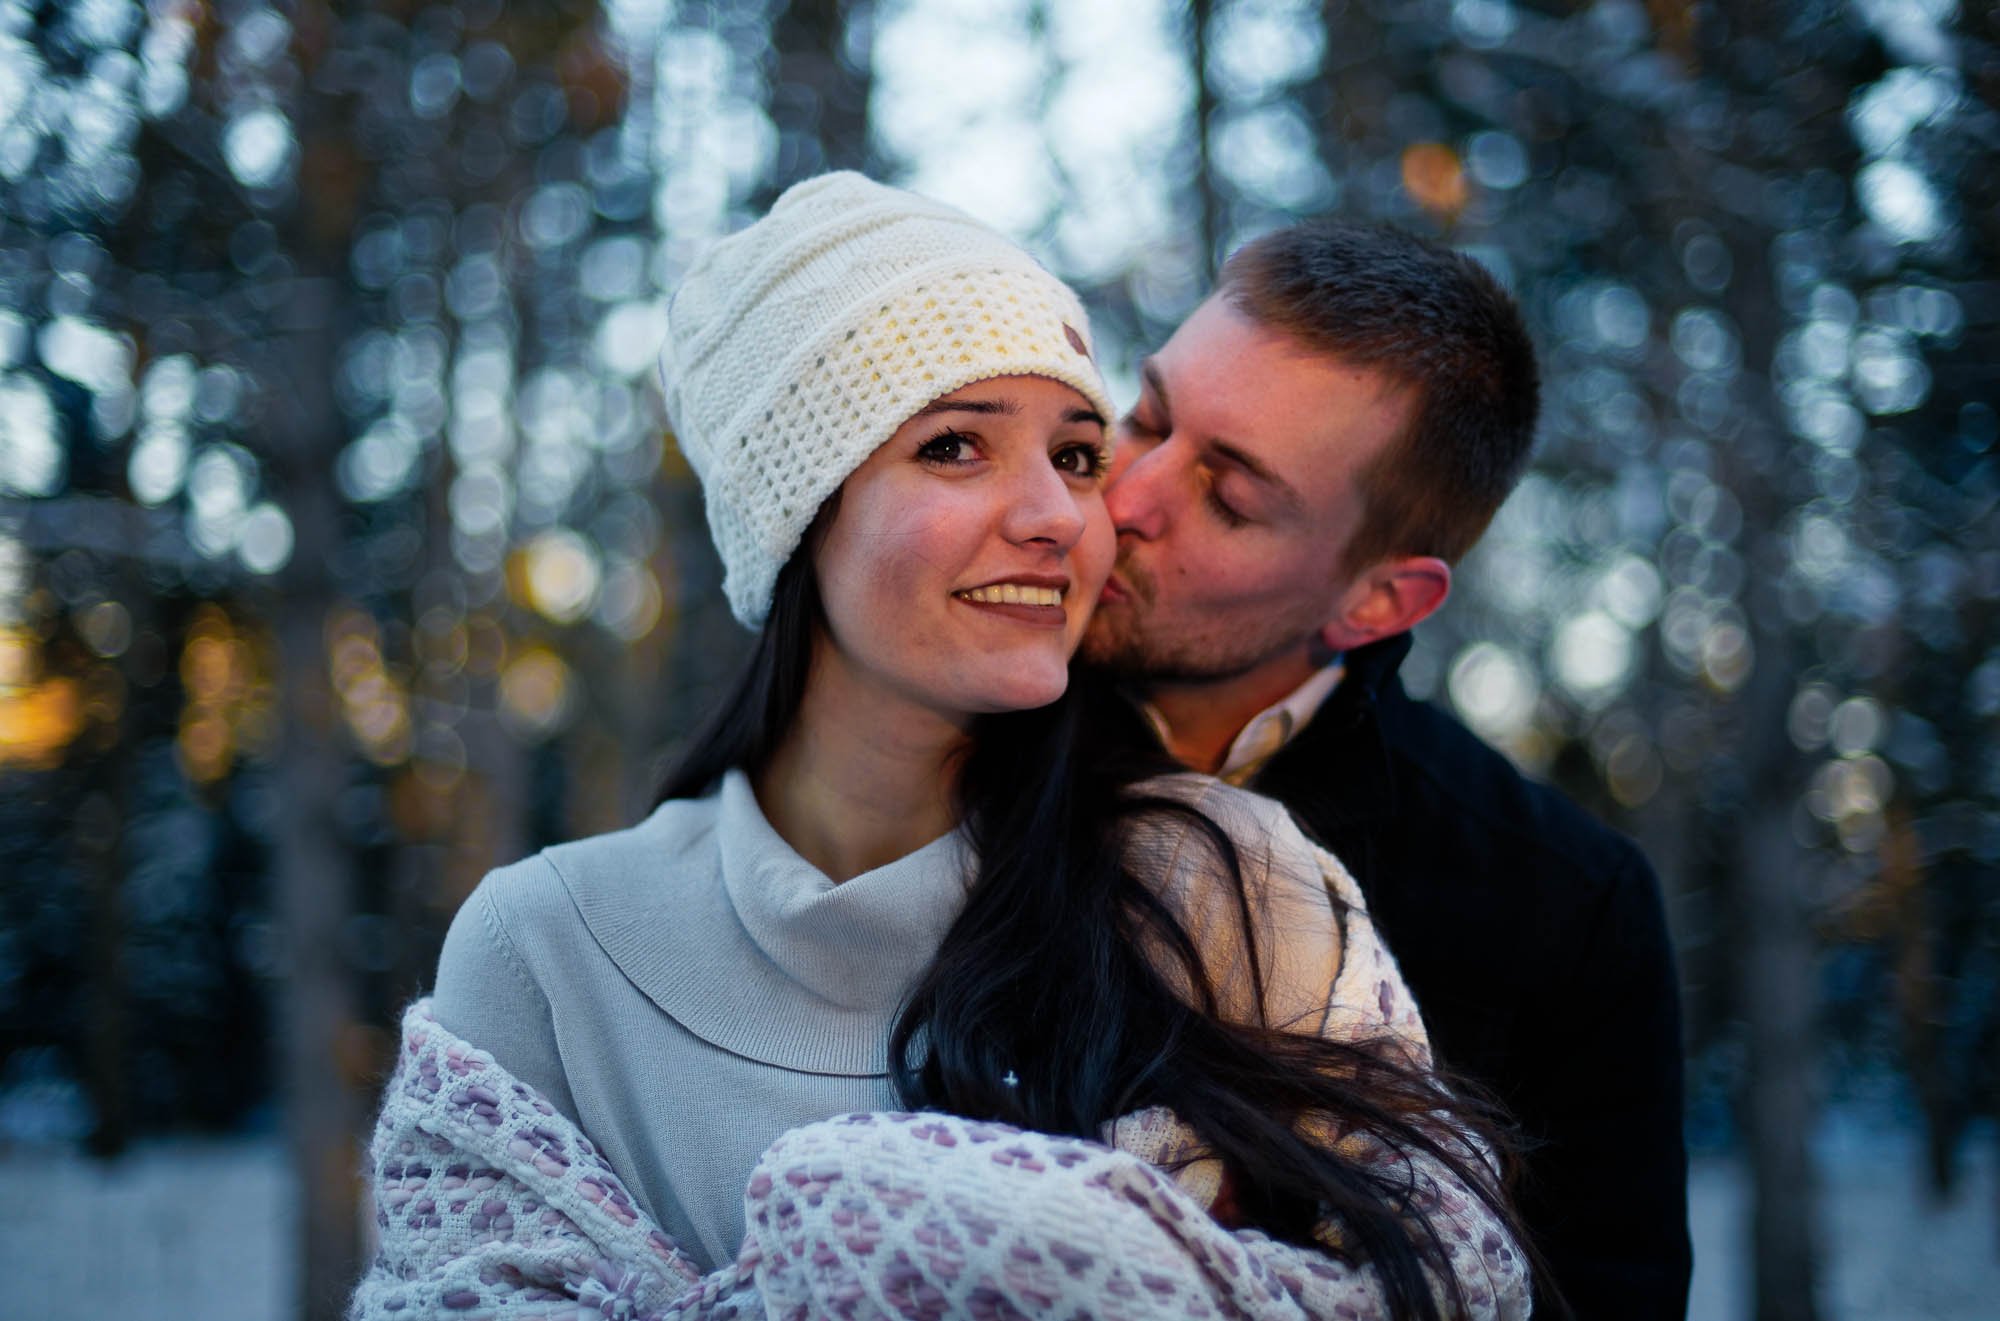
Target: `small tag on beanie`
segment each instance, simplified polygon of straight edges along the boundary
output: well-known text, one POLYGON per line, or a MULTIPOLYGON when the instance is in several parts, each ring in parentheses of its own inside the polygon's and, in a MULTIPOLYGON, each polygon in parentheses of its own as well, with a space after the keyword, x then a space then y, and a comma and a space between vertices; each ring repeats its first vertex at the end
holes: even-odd
POLYGON ((1064 321, 1062 328, 1070 346, 1079 354, 1089 360, 1090 353, 1080 333, 1068 323, 1064 321))

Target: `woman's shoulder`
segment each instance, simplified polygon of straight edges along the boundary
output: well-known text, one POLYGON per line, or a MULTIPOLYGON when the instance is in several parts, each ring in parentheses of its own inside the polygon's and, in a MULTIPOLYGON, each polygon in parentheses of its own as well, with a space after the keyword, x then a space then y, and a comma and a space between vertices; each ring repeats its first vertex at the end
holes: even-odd
POLYGON ((1169 905, 1200 951, 1224 1018, 1317 1032, 1323 1021, 1329 991, 1340 967, 1344 923, 1317 851, 1280 803, 1208 776, 1179 772, 1142 781, 1131 790, 1140 807, 1131 820, 1125 857, 1128 868, 1169 905), (1261 1004, 1253 988, 1260 979, 1264 988, 1261 1004))
POLYGON ((516 955, 557 953, 565 932, 576 932, 578 917, 600 902, 658 890, 687 869, 684 864, 698 859, 713 830, 712 800, 670 800, 634 826, 558 844, 488 872, 462 906, 453 931, 475 922, 486 940, 516 955))
POLYGON ((1169 800, 1199 811, 1231 835, 1253 838, 1300 832, 1288 809, 1276 800, 1203 773, 1186 771, 1153 776, 1136 784, 1132 792, 1142 797, 1169 800))
POLYGON ((508 1065, 568 1106, 569 1099, 552 1033, 551 1006, 585 988, 612 985, 620 931, 659 928, 658 916, 675 908, 676 879, 696 868, 707 810, 702 802, 676 801, 662 806, 636 826, 555 846, 489 872, 462 904, 443 940, 434 987, 434 1009, 439 1022, 494 1049, 508 1065))
POLYGON ((636 883, 653 883, 677 869, 661 865, 667 862, 693 862, 713 848, 718 812, 717 795, 696 799, 672 799, 657 806, 647 817, 633 826, 555 845, 543 850, 537 857, 570 890, 622 889, 636 883))
MULTIPOLYGON (((1235 849, 1247 880, 1329 893, 1345 908, 1366 909, 1360 888, 1341 861, 1309 835, 1289 808, 1276 799, 1199 772, 1180 772, 1148 778, 1133 789, 1141 797, 1163 798, 1195 810, 1221 830, 1235 849)), ((1150 853, 1164 847, 1183 860, 1190 845, 1198 847, 1205 834, 1199 824, 1180 814, 1140 812, 1132 836, 1134 847, 1150 853)))
MULTIPOLYGON (((1419 1063, 1429 1063, 1424 1027, 1394 960, 1374 926, 1357 883, 1338 858, 1309 838, 1283 803, 1199 773, 1178 773, 1149 779, 1134 787, 1139 797, 1163 799, 1195 809, 1221 829, 1236 851, 1245 893, 1255 910, 1253 938, 1269 956, 1267 1022, 1324 1023, 1324 1031, 1350 1039, 1387 1034, 1399 1040, 1419 1063)), ((1134 863, 1199 925, 1227 927, 1234 896, 1232 888, 1221 884, 1206 830, 1177 812, 1141 813, 1134 831, 1134 863)))
POLYGON ((1307 879, 1318 885, 1316 851, 1283 803, 1204 774, 1185 772, 1152 777, 1135 785, 1130 794, 1143 805, 1131 818, 1128 845, 1136 861, 1150 860, 1172 872, 1215 852, 1215 840, 1204 820, 1217 829, 1233 848, 1246 877, 1260 878, 1269 874, 1307 879), (1146 809, 1143 803, 1172 804, 1187 811, 1162 806, 1146 809))

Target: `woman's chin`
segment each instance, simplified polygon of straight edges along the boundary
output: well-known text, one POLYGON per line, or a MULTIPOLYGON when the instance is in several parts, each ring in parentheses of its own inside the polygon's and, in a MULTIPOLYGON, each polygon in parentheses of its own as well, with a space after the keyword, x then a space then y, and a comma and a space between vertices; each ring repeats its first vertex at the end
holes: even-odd
POLYGON ((985 715, 1039 708, 1057 701, 1068 688, 1068 668, 1065 664, 1051 668, 1035 667, 1010 674, 990 686, 980 695, 972 709, 985 715))

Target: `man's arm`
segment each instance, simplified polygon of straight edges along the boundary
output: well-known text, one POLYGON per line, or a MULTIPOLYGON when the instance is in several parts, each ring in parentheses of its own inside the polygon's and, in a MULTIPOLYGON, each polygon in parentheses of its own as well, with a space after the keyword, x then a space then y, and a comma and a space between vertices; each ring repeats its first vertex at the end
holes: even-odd
POLYGON ((1531 1144, 1520 1205, 1549 1260, 1553 1275, 1580 1321, 1602 1318, 1683 1318, 1692 1266, 1687 1221, 1681 1038, 1678 981, 1658 886, 1642 854, 1625 844, 1626 859, 1581 928, 1572 969, 1549 980, 1548 1003, 1532 1007, 1522 1024, 1523 1064, 1515 1107, 1531 1144))

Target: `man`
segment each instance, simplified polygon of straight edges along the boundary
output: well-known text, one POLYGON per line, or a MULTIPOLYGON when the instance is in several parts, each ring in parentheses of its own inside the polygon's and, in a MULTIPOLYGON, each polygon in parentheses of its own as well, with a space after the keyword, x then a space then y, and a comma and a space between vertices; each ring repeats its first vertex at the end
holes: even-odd
POLYGON ((1120 425, 1107 494, 1121 553, 1084 648, 1087 657, 1140 683, 1154 729, 1177 759, 1281 799, 1354 873, 1425 1014, 1441 1062, 1491 1090, 1523 1127, 1527 1150, 1521 1205, 1558 1287, 1580 1318, 1683 1317, 1689 1277, 1677 984, 1657 884, 1639 850, 1550 789, 1528 780, 1441 710, 1408 698, 1395 675, 1415 626, 1447 600, 1454 563, 1478 538, 1524 467, 1539 405, 1534 354, 1513 302, 1476 262, 1396 231, 1313 222, 1255 240, 1227 263, 1216 291, 1144 367, 1142 397, 1120 425))

